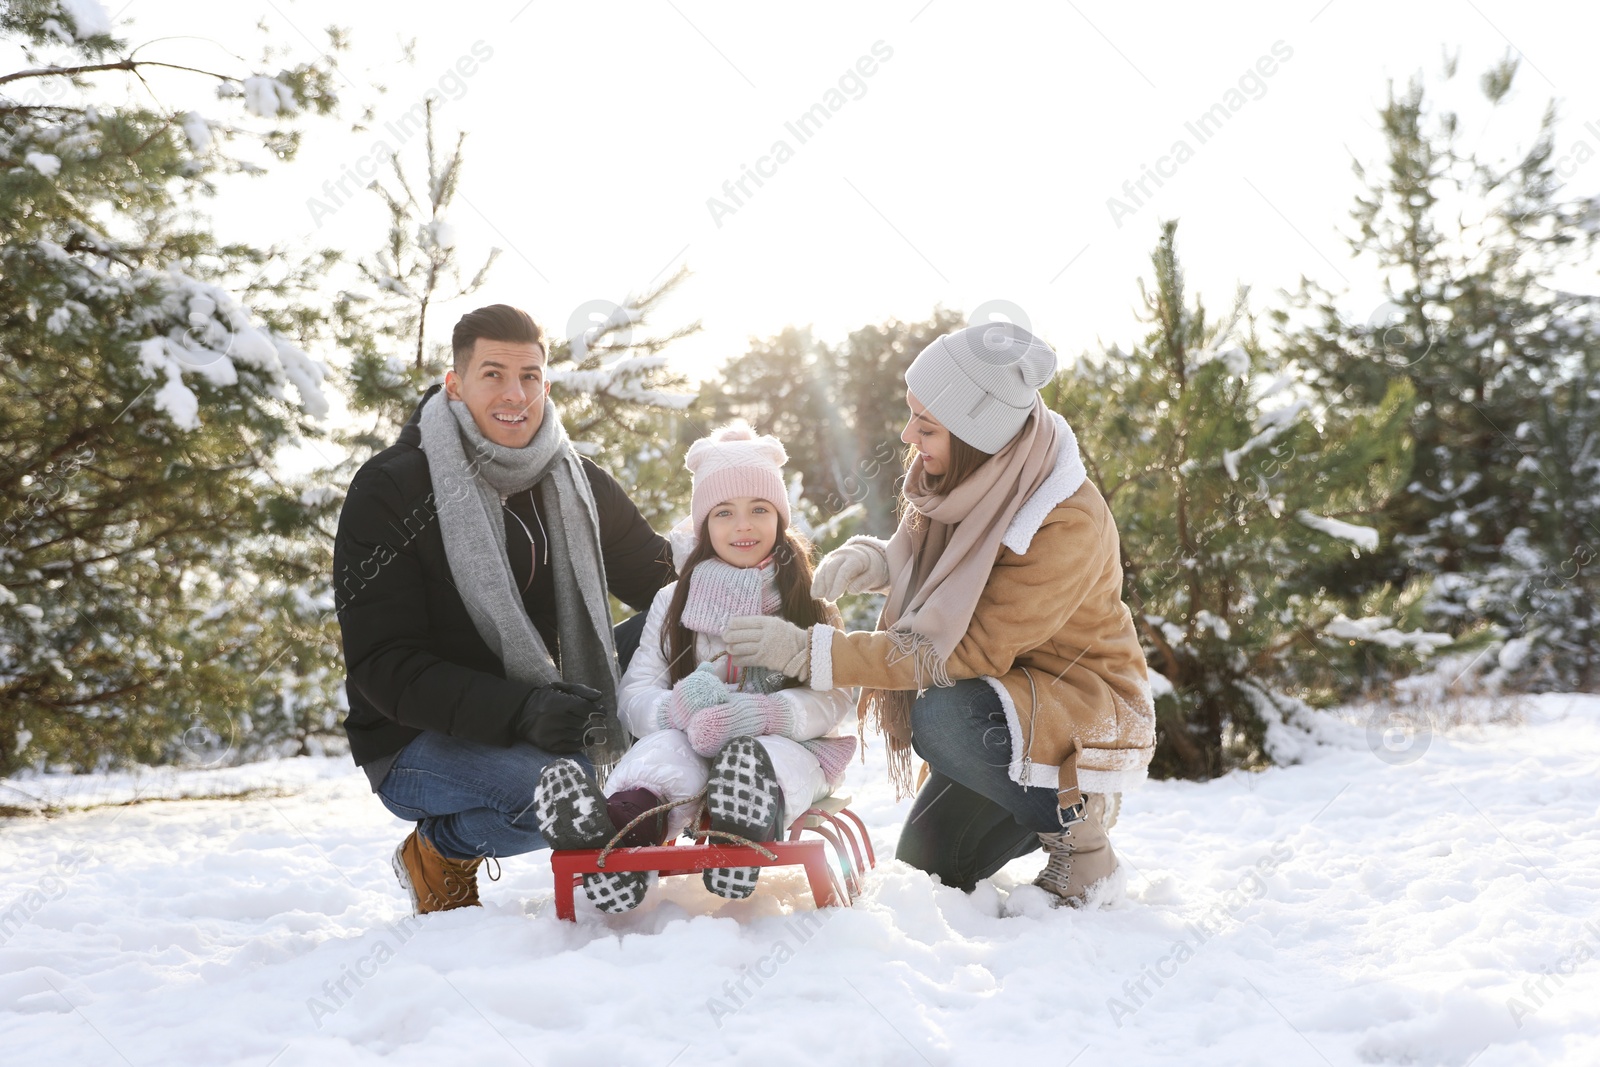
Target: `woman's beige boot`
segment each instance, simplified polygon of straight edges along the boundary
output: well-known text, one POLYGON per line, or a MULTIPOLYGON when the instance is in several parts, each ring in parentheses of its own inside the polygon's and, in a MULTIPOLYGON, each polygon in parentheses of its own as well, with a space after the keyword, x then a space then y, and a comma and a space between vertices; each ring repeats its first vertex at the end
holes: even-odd
POLYGON ((1056 895, 1060 903, 1080 908, 1086 903, 1090 890, 1116 871, 1117 862, 1107 834, 1108 824, 1115 821, 1116 809, 1120 807, 1120 794, 1113 799, 1105 794, 1084 794, 1084 818, 1058 832, 1042 832, 1038 835, 1048 858, 1046 866, 1032 883, 1056 895))

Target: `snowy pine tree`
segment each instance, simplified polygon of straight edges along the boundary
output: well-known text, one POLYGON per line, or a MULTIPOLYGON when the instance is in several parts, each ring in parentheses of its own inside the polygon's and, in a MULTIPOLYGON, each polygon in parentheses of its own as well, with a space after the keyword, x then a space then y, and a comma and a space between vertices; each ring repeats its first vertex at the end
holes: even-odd
POLYGON ((1373 525, 1403 476, 1410 446, 1403 429, 1412 398, 1404 382, 1391 386, 1371 408, 1334 415, 1295 369, 1267 351, 1251 329, 1243 291, 1228 313, 1214 320, 1198 298, 1190 305, 1174 245, 1177 223, 1166 223, 1153 257, 1154 286, 1141 288, 1149 334, 1128 352, 1115 347, 1059 376, 1044 395, 1080 435, 1087 469, 1113 509, 1121 538, 1129 604, 1146 646, 1158 698, 1158 773, 1205 775, 1271 758, 1292 759, 1297 742, 1289 726, 1310 727, 1307 698, 1323 702, 1360 686, 1350 651, 1377 641, 1425 652, 1441 640, 1397 630, 1395 614, 1417 594, 1387 590, 1363 603, 1347 597, 1339 575, 1351 559, 1374 550, 1380 533, 1373 525))
MULTIPOLYGON (((1498 680, 1545 686, 1592 687, 1600 678, 1595 636, 1600 622, 1600 457, 1597 299, 1551 280, 1592 267, 1593 243, 1600 226, 1596 201, 1568 194, 1557 173, 1554 108, 1547 109, 1531 140, 1507 161, 1461 145, 1461 117, 1430 102, 1419 78, 1402 93, 1391 92, 1381 116, 1388 152, 1380 168, 1355 168, 1368 187, 1357 200, 1352 249, 1382 277, 1387 300, 1367 320, 1350 321, 1329 294, 1308 284, 1298 298, 1317 318, 1296 333, 1293 356, 1315 375, 1337 409, 1374 403, 1395 380, 1408 382, 1417 397, 1406 428, 1417 443, 1403 487, 1387 511, 1394 537, 1350 572, 1359 589, 1430 578, 1429 614, 1453 633, 1502 638, 1499 656, 1479 661, 1498 680)), ((1505 104, 1518 66, 1508 58, 1479 82, 1492 110, 1505 104)))
MULTIPOLYGON (((659 439, 661 429, 655 417, 662 412, 683 412, 695 402, 695 393, 687 388, 687 378, 672 369, 665 348, 699 331, 699 320, 656 333, 648 321, 690 273, 685 266, 639 294, 626 296, 620 304, 604 299, 591 300, 574 310, 563 325, 566 337, 551 344, 547 377, 552 384, 551 396, 560 404, 568 434, 580 450, 596 455, 629 454, 642 445, 659 439)), ((553 321, 547 328, 556 337, 562 332, 553 321)))
POLYGON ((267 575, 294 553, 278 551, 312 519, 298 492, 275 478, 273 456, 281 445, 315 435, 326 406, 323 366, 241 302, 232 286, 266 254, 218 241, 191 211, 219 175, 264 169, 242 146, 259 145, 268 160, 294 156, 294 116, 332 108, 328 68, 314 63, 272 73, 214 69, 128 50, 98 2, 34 2, 0 8, 0 34, 23 50, 27 67, 0 76, 0 350, 7 388, 0 392, 0 488, 0 771, 40 759, 85 767, 113 759, 155 760, 187 752, 210 760, 252 711, 275 704, 281 694, 250 590, 239 584, 241 559, 252 558, 267 575), (155 68, 211 82, 232 118, 209 118, 194 110, 163 111, 120 89, 155 68))
MULTIPOLYGON (((368 187, 383 200, 390 223, 382 246, 373 254, 357 261, 358 282, 339 292, 335 305, 336 345, 351 357, 346 371, 349 405, 359 427, 343 439, 356 465, 392 443, 422 393, 450 367, 449 342, 430 338, 429 313, 436 305, 470 296, 482 288, 501 250, 494 247, 471 277, 463 280, 450 208, 464 169, 463 133, 447 154, 436 145, 434 101, 425 101, 425 158, 424 195, 419 197, 399 155, 390 155, 393 188, 376 179, 368 187)), ((443 335, 450 324, 434 322, 433 336, 443 335)))

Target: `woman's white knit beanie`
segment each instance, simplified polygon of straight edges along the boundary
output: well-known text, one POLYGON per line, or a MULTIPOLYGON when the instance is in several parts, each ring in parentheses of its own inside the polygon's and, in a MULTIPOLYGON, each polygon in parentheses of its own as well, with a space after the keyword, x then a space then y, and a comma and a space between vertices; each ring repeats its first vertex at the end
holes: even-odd
POLYGON ((692 444, 687 452, 686 465, 693 475, 691 506, 692 529, 698 534, 704 519, 717 504, 738 497, 752 497, 768 500, 778 511, 784 529, 790 524, 790 508, 782 470, 787 457, 783 444, 771 435, 757 436, 746 421, 737 420, 692 444))
POLYGON ((1027 330, 1007 321, 970 326, 934 339, 916 358, 905 374, 906 385, 917 401, 956 437, 984 453, 995 454, 1020 431, 1032 411, 1039 388, 1051 379, 1057 367, 1057 353, 1027 330))

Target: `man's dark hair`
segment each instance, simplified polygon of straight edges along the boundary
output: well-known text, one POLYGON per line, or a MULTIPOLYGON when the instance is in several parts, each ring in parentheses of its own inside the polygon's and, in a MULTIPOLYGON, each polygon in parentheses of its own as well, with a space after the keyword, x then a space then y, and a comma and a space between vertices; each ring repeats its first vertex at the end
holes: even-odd
POLYGON ((548 351, 542 329, 526 311, 503 304, 495 304, 477 309, 463 316, 454 327, 452 342, 454 369, 458 376, 466 372, 476 341, 480 338, 504 342, 537 344, 548 361, 548 351))

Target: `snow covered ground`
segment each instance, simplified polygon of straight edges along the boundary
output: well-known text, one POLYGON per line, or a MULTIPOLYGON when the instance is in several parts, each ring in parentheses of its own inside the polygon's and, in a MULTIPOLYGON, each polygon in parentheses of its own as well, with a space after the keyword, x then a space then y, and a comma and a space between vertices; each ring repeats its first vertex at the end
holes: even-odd
MULTIPOLYGON (((500 882, 483 881, 486 908, 410 919, 387 862, 405 828, 371 797, 362 776, 340 760, 296 760, 214 772, 0 782, 0 803, 70 807, 141 796, 142 803, 0 820, 0 1059, 9 1064, 619 1064, 652 1067, 741 1061, 786 1064, 1293 1064, 1594 1065, 1600 1053, 1600 697, 1525 698, 1521 724, 1464 725, 1375 752, 1361 726, 1342 726, 1301 765, 1202 784, 1152 782, 1128 797, 1113 838, 1127 870, 1126 892, 1099 912, 1052 910, 1029 884, 1040 859, 1021 860, 969 897, 891 861, 878 868, 856 908, 813 914, 801 875, 767 871, 755 898, 734 904, 708 896, 694 879, 672 879, 629 917, 556 921, 546 854, 506 860, 500 882), (147 801, 211 782, 222 792, 261 789, 240 799, 147 801)), ((851 774, 856 805, 889 855, 906 804, 893 802, 877 747, 851 774)))

